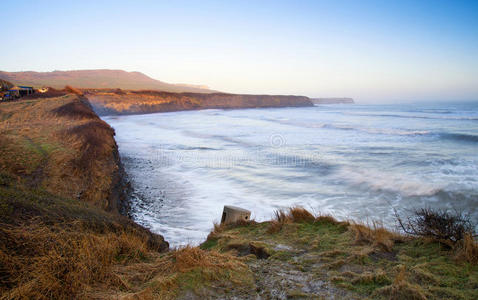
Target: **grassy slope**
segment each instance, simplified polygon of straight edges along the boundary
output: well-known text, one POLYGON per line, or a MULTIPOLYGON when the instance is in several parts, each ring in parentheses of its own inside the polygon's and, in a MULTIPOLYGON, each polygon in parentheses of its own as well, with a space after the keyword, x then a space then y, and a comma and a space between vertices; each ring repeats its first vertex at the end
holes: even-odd
POLYGON ((252 222, 216 227, 205 242, 199 247, 176 250, 163 255, 146 264, 123 268, 122 274, 129 274, 123 278, 129 288, 118 293, 114 288, 104 292, 109 298, 113 295, 122 296, 126 299, 424 299, 476 299, 478 295, 478 268, 476 264, 477 246, 475 241, 475 262, 471 263, 463 258, 464 250, 458 245, 453 251, 436 242, 417 238, 410 238, 378 228, 373 229, 365 226, 336 221, 330 217, 306 217, 289 215, 284 223, 273 221, 260 223, 252 222))
POLYGON ((80 100, 74 95, 67 95, 63 97, 40 100, 27 100, 16 102, 3 103, 0 107, 0 132, 1 136, 0 145, 0 166, 3 171, 36 188, 42 188, 54 194, 89 202, 108 210, 117 210, 114 204, 107 201, 110 192, 112 181, 112 175, 118 167, 115 157, 116 145, 113 136, 114 132, 107 124, 102 121, 80 100))
POLYGON ((167 245, 161 237, 152 233, 117 213, 118 207, 110 197, 113 180, 118 170, 117 154, 112 129, 98 118, 78 96, 71 94, 54 98, 18 101, 0 104, 0 299, 90 299, 103 299, 134 298, 139 295, 140 299, 172 299, 206 291, 248 288, 253 278, 249 270, 239 259, 232 256, 194 248, 189 248, 163 253, 167 245))
POLYGON ((402 237, 380 228, 374 230, 364 226, 337 222, 329 217, 292 220, 277 228, 277 222, 251 223, 238 226, 221 227, 211 234, 207 241, 200 248, 242 255, 251 253, 260 254, 264 257, 270 255, 267 259, 251 259, 246 263, 255 275, 255 284, 258 288, 258 294, 263 297, 271 297, 277 294, 292 298, 316 298, 320 297, 398 299, 478 299, 478 266, 459 258, 460 249, 448 250, 436 242, 402 237))
POLYGON ((118 204, 112 196, 113 181, 118 171, 117 151, 112 129, 98 118, 78 96, 68 95, 62 97, 38 100, 26 100, 0 104, 0 299, 25 298, 57 298, 84 297, 92 294, 98 287, 121 286, 121 280, 115 272, 115 266, 142 262, 164 250, 167 246, 161 237, 153 234, 118 213, 118 204))
POLYGON ((67 95, 59 98, 3 103, 0 108, 0 299, 23 298, 165 299, 224 298, 248 299, 265 298, 316 298, 469 299, 478 298, 478 267, 462 257, 463 249, 446 250, 437 243, 420 239, 409 239, 383 230, 337 222, 329 217, 315 217, 303 212, 282 217, 283 222, 248 223, 217 227, 200 247, 189 247, 164 253, 164 244, 162 239, 114 212, 116 207, 106 203, 115 172, 115 146, 111 128, 99 120, 77 96, 67 95))

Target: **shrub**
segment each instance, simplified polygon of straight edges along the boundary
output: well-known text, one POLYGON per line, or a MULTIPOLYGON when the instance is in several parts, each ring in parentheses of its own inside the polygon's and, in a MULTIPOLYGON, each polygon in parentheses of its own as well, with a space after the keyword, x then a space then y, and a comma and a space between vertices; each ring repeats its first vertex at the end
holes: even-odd
POLYGON ((466 234, 474 235, 474 225, 468 216, 462 213, 457 212, 453 213, 443 210, 427 208, 423 208, 421 209, 415 210, 412 216, 405 219, 401 218, 396 211, 395 213, 397 220, 400 226, 405 233, 415 236, 430 238, 446 245, 453 247, 458 242, 463 240, 466 234))

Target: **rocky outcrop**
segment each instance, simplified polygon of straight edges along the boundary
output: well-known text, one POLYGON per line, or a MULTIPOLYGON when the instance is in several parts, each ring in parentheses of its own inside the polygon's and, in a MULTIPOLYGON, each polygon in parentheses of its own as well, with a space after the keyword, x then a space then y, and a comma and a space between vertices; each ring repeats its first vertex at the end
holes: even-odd
POLYGON ((134 114, 141 114, 148 113, 206 109, 226 109, 249 108, 282 107, 291 107, 314 106, 309 98, 304 96, 280 95, 253 95, 237 94, 215 93, 208 94, 192 93, 173 93, 158 91, 137 91, 107 90, 89 89, 84 91, 91 104, 96 112, 101 115, 134 114))

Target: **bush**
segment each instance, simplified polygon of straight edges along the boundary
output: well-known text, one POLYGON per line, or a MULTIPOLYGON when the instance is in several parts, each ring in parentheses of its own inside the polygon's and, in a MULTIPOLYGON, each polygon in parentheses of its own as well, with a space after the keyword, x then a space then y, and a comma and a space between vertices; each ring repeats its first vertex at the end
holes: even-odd
POLYGON ((406 219, 402 219, 396 211, 395 213, 397 220, 400 226, 405 233, 415 236, 430 238, 452 247, 458 242, 463 240, 466 234, 474 235, 474 229, 475 227, 469 216, 459 212, 452 213, 445 210, 441 210, 428 208, 423 208, 414 211, 412 216, 406 219))

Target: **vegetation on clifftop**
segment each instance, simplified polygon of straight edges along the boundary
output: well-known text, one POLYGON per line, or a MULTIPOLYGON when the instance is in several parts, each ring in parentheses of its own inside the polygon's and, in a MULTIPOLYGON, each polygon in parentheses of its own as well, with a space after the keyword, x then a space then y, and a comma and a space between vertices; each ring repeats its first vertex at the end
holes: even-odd
POLYGON ((409 219, 402 219, 402 225, 412 236, 391 232, 376 224, 358 224, 337 221, 331 216, 315 215, 300 207, 278 212, 272 221, 258 223, 253 221, 227 225, 217 225, 201 246, 180 248, 165 252, 169 245, 161 238, 117 213, 121 205, 113 191, 119 187, 115 182, 120 168, 113 130, 97 117, 81 96, 69 94, 60 97, 4 103, 0 104, 0 299, 64 299, 68 298, 95 299, 228 299, 255 299, 259 298, 286 299, 349 298, 358 299, 478 299, 478 245, 466 218, 448 213, 422 209, 409 219))
POLYGON ((301 208, 293 208, 286 212, 278 212, 274 221, 259 223, 251 222, 227 226, 218 226, 201 246, 203 248, 241 256, 258 258, 248 260, 247 264, 254 274, 258 294, 265 298, 280 295, 284 298, 316 298, 324 297, 355 298, 400 299, 472 299, 478 298, 478 245, 470 235, 451 248, 436 239, 404 236, 387 230, 377 225, 368 226, 346 222, 339 222, 329 216, 315 216, 301 208))
POLYGON ((475 240, 464 240, 451 248, 439 241, 427 238, 405 236, 387 230, 377 225, 368 226, 346 222, 340 222, 329 216, 316 216, 301 208, 293 208, 287 211, 278 212, 275 220, 259 223, 253 221, 227 225, 216 225, 214 230, 200 247, 189 247, 178 249, 162 255, 147 263, 121 268, 126 288, 120 292, 116 286, 104 292, 112 299, 114 295, 128 299, 432 299, 474 299, 478 297, 478 267, 476 259, 478 246, 475 240))
POLYGON ((223 109, 246 108, 271 107, 289 107, 314 106, 309 98, 304 96, 278 95, 258 95, 215 93, 203 94, 205 93, 175 93, 160 91, 132 91, 117 89, 84 89, 85 93, 98 114, 103 115, 132 114, 138 114, 189 110, 208 109, 223 109))
POLYGON ((101 121, 82 98, 72 94, 54 98, 18 101, 0 104, 0 299, 46 299, 91 298, 96 291, 112 285, 116 287, 121 286, 121 279, 115 271, 116 266, 142 262, 162 251, 166 250, 168 246, 160 236, 155 235, 118 213, 121 203, 114 190, 121 187, 115 182, 120 168, 113 130, 105 123, 101 121))

